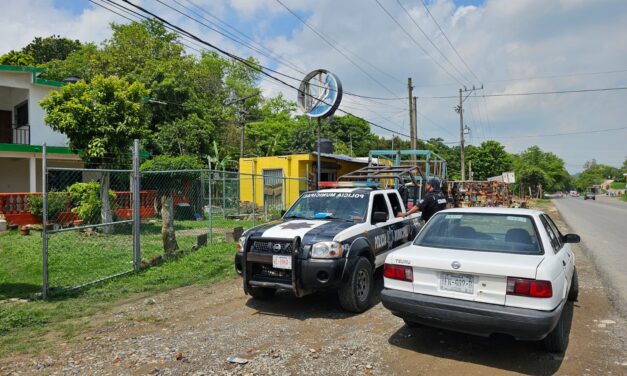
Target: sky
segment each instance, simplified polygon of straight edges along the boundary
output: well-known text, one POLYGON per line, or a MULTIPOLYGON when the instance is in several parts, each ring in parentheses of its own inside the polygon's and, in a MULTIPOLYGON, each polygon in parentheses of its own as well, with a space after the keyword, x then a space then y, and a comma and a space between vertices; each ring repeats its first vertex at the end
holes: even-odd
MULTIPOLYGON (((418 138, 440 137, 452 144, 459 142, 459 116, 454 111, 458 98, 429 98, 441 96, 458 96, 460 87, 484 86, 482 90, 470 92, 464 103, 464 123, 470 130, 465 142, 476 146, 486 139, 494 139, 505 145, 508 151, 518 153, 533 145, 554 153, 565 160, 569 173, 580 172, 584 163, 594 158, 600 163, 621 166, 627 154, 627 90, 519 96, 490 96, 502 94, 627 87, 627 0, 495 0, 479 1, 425 0, 430 16, 421 0, 279 0, 299 17, 326 37, 328 44, 275 0, 159 0, 129 0, 141 5, 202 38, 241 56, 254 56, 264 65, 295 78, 286 80, 297 87, 298 79, 314 69, 325 68, 335 73, 341 80, 345 91, 373 97, 400 98, 407 96, 407 78, 412 77, 418 105, 418 138), (273 60, 233 41, 166 7, 163 3, 182 10, 193 17, 218 18, 272 52, 273 60), (193 9, 196 15, 180 7, 176 2, 193 9)), ((12 14, 0 24, 0 53, 21 48, 35 37, 54 34, 99 43, 110 36, 109 22, 130 22, 86 0, 3 0, 4 14, 12 14)), ((407 99, 375 100, 345 95, 340 108, 397 132, 409 134, 407 99)), ((268 97, 282 92, 286 98, 296 99, 296 91, 264 79, 259 83, 268 97)), ((389 131, 373 127, 375 133, 390 137, 389 131)))

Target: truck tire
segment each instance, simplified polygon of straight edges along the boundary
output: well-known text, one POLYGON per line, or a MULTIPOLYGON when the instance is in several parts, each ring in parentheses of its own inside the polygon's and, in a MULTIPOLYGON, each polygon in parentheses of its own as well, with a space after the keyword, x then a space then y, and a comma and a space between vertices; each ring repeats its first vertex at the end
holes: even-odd
POLYGON ((565 326, 565 321, 564 314, 563 312, 555 327, 543 340, 543 345, 546 350, 553 353, 563 353, 566 349, 568 345, 568 339, 565 326))
POLYGON ((339 288, 338 293, 340 304, 343 309, 351 312, 360 313, 369 308, 373 284, 372 264, 364 257, 359 257, 349 277, 348 281, 342 284, 339 288))
POLYGON ((570 301, 576 301, 578 297, 579 290, 578 281, 578 276, 576 268, 575 267, 573 274, 570 288, 569 290, 567 299, 570 301))
POLYGON ((251 287, 249 292, 254 299, 263 300, 267 300, 273 297, 276 291, 277 290, 273 288, 261 287, 251 287))

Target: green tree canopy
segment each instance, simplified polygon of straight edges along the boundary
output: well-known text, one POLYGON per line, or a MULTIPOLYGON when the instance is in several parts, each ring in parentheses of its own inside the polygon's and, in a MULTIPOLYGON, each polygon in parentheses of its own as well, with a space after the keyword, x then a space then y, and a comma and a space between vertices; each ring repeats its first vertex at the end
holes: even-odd
POLYGON ((72 52, 78 50, 81 46, 80 41, 61 37, 57 35, 53 35, 45 38, 40 37, 36 37, 33 41, 23 48, 22 52, 33 57, 35 64, 39 65, 54 60, 64 60, 72 52))
POLYGON ((511 170, 513 161, 511 156, 498 141, 490 140, 488 141, 484 141, 479 147, 471 148, 467 154, 466 159, 467 163, 471 162, 475 181, 476 180, 486 180, 490 177, 500 175, 504 172, 511 170))
POLYGON ((35 62, 34 58, 30 55, 19 51, 13 51, 13 50, 1 56, 0 57, 0 65, 26 66, 34 66, 35 62))
POLYGON ((522 185, 535 187, 538 184, 542 184, 544 191, 550 192, 568 190, 571 185, 571 179, 564 165, 564 161, 551 152, 544 152, 537 146, 532 146, 520 154, 514 157, 514 162, 513 164, 517 179, 522 185))
POLYGON ((46 112, 45 122, 55 130, 68 136, 70 148, 82 150, 82 158, 88 165, 107 166, 116 166, 128 160, 129 151, 134 139, 144 139, 148 134, 149 113, 144 104, 145 99, 149 93, 141 82, 129 83, 125 80, 114 76, 105 77, 98 75, 90 82, 80 81, 75 84, 63 86, 60 91, 52 91, 40 104, 46 112))

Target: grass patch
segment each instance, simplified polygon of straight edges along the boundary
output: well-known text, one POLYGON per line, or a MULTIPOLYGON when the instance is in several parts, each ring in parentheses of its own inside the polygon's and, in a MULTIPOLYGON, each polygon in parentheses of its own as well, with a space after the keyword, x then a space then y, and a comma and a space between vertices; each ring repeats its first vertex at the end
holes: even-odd
POLYGON ((627 183, 623 182, 612 182, 611 184, 611 188, 614 189, 619 190, 626 189, 626 185, 627 183))
POLYGON ((627 194, 624 194, 620 196, 620 200, 621 200, 625 202, 627 202, 627 194))
MULTIPOLYGON (((32 301, 20 304, 6 303, 0 305, 0 356, 13 352, 36 351, 50 346, 44 336, 52 331, 57 332, 60 337, 70 339, 86 327, 84 322, 75 323, 71 320, 92 315, 112 306, 116 301, 142 293, 155 293, 183 286, 198 284, 206 284, 234 276, 233 260, 234 248, 232 243, 218 243, 201 249, 188 255, 139 272, 98 284, 91 285, 67 294, 55 296, 47 301, 32 301)), ((147 317, 139 320, 157 323, 155 318, 147 317)))

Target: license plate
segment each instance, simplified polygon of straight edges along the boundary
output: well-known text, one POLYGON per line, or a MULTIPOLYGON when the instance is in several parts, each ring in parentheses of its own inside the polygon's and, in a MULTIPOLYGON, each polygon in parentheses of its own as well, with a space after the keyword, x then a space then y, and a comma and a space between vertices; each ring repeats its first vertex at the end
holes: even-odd
POLYGON ((292 269, 292 260, 291 256, 273 255, 272 262, 274 268, 281 269, 292 269))
POLYGON ((442 273, 440 277, 440 289, 442 290, 458 292, 470 294, 474 294, 474 289, 473 276, 469 275, 457 274, 442 273))

